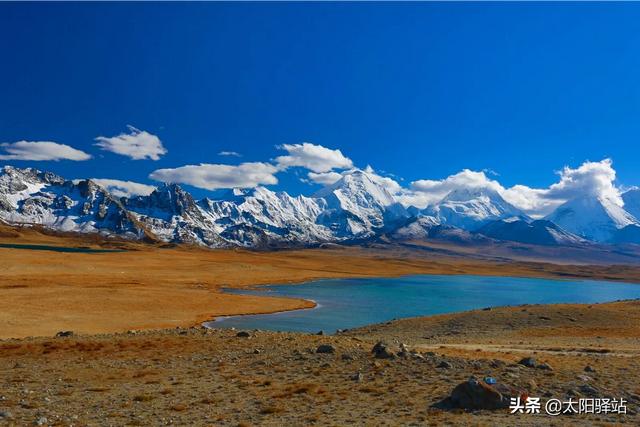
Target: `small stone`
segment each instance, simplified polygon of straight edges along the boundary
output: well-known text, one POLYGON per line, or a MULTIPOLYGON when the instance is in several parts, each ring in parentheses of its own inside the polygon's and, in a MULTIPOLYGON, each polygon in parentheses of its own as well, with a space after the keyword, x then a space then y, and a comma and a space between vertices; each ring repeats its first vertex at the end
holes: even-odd
POLYGON ((553 371, 553 368, 547 363, 544 363, 537 365, 536 368, 539 369, 551 371, 553 371))
POLYGON ((47 425, 48 423, 48 419, 45 417, 40 417, 33 423, 36 425, 40 426, 47 425))
POLYGON ((522 359, 517 363, 520 365, 526 366, 527 367, 534 368, 536 365, 536 359, 533 357, 527 357, 522 359))
POLYGON ((259 349, 256 349, 252 352, 255 354, 259 354, 263 352, 259 349))
POLYGON ((585 384, 579 387, 580 392, 592 397, 597 396, 599 393, 598 389, 590 385, 585 384))
POLYGON ((497 359, 495 359, 490 362, 490 366, 495 369, 498 368, 504 367, 506 363, 504 361, 497 359))
POLYGON ((330 354, 335 353, 336 349, 331 345, 327 344, 323 344, 319 346, 318 346, 316 350, 316 353, 323 354, 330 354))
POLYGON ((593 379, 590 377, 586 375, 577 375, 576 377, 579 381, 588 382, 592 381, 593 379))
POLYGON ((241 331, 236 334, 236 337, 247 338, 251 337, 250 333, 246 331, 241 331))
POLYGON ((596 370, 592 367, 589 365, 587 365, 584 369, 585 372, 596 372, 596 370))
POLYGON ((449 369, 453 368, 453 365, 450 363, 446 361, 441 361, 437 366, 437 368, 449 369))
POLYGON ((11 412, 7 411, 0 411, 0 419, 8 419, 12 417, 12 416, 11 412))
POLYGON ((341 356, 341 359, 345 361, 350 361, 354 360, 354 358, 351 354, 345 353, 344 352, 341 356))
POLYGON ((322 330, 321 330, 317 332, 316 335, 321 336, 325 335, 324 331, 322 330))
POLYGON ((71 337, 75 334, 74 333, 73 331, 60 331, 56 333, 55 337, 59 338, 66 337, 71 337))
POLYGON ((357 373, 351 376, 351 380, 358 382, 361 382, 363 378, 363 376, 361 372, 357 372, 357 373))

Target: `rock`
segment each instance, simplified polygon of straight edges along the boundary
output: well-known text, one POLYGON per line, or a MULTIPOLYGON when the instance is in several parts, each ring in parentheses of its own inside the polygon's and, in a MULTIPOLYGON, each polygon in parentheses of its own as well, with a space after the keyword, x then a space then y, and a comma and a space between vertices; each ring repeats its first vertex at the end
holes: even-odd
POLYGON ((252 352, 255 354, 259 354, 263 352, 259 349, 256 349, 252 352))
POLYGON ((47 425, 48 423, 48 419, 45 417, 40 417, 33 423, 36 425, 40 426, 47 425))
POLYGON ((436 367, 438 368, 449 369, 453 368, 453 365, 450 363, 446 361, 441 361, 436 367))
POLYGON ((504 361, 497 359, 495 359, 490 362, 490 366, 495 369, 496 368, 500 368, 504 366, 505 366, 506 363, 504 361))
POLYGON ((351 354, 345 353, 344 352, 341 356, 341 359, 345 361, 350 361, 354 360, 354 358, 351 354))
POLYGON ((248 338, 252 336, 251 335, 249 332, 245 331, 241 331, 236 334, 236 337, 248 338))
POLYGON ((372 352, 375 358, 382 359, 391 359, 395 357, 395 354, 389 350, 386 344, 382 342, 377 342, 372 349, 372 352))
POLYGON ((493 309, 490 307, 486 307, 481 310, 483 311, 490 311, 493 309))
POLYGON ((361 372, 357 372, 357 373, 351 376, 351 380, 358 382, 361 382, 363 378, 363 376, 361 372))
POLYGON ((450 407, 471 410, 494 410, 508 408, 510 404, 510 399, 519 395, 518 391, 508 386, 499 384, 493 385, 489 385, 476 379, 472 376, 469 380, 459 384, 454 388, 449 397, 443 404, 450 407))
POLYGON ((323 344, 319 346, 318 346, 316 350, 316 353, 324 354, 328 354, 335 353, 336 350, 334 349, 336 348, 331 345, 327 344, 323 344))
POLYGON ((11 412, 7 411, 0 411, 0 419, 10 419, 12 416, 11 412))
POLYGON ((592 378, 586 375, 577 375, 577 379, 584 382, 589 382, 593 380, 592 378))
POLYGON ((536 359, 533 357, 527 357, 522 359, 517 363, 519 364, 528 367, 532 368, 536 367, 536 359))
POLYGON ((537 365, 536 368, 539 369, 551 371, 553 371, 553 368, 547 363, 544 363, 537 365))
POLYGON ((323 332, 325 331, 321 330, 317 332, 316 335, 322 336, 326 334, 323 332))
POLYGON ((535 380, 534 379, 530 379, 527 383, 527 384, 529 391, 534 392, 537 390, 538 386, 535 380))
POLYGON ((584 369, 585 372, 596 372, 596 370, 592 367, 589 365, 587 365, 584 369))
POLYGON ((580 392, 584 393, 586 395, 593 397, 597 396, 599 393, 598 389, 590 385, 585 384, 579 387, 580 392))
POLYGON ((55 337, 61 338, 62 337, 71 337, 74 335, 73 331, 60 331, 56 333, 55 337))

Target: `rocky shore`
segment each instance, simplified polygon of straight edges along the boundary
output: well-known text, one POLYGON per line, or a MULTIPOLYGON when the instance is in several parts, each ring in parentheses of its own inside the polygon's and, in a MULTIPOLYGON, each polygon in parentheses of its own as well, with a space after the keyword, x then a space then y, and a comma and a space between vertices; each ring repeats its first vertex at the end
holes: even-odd
POLYGON ((455 314, 402 320, 349 331, 334 336, 256 331, 214 330, 198 328, 127 332, 123 334, 93 335, 61 334, 57 337, 0 341, 0 425, 220 425, 239 426, 262 425, 600 425, 640 423, 637 413, 640 396, 637 375, 640 369, 640 301, 627 301, 607 304, 528 306, 488 309, 455 314), (550 415, 542 414, 513 414, 499 402, 512 392, 540 397, 543 402, 550 398, 623 398, 627 403, 627 414, 550 415))

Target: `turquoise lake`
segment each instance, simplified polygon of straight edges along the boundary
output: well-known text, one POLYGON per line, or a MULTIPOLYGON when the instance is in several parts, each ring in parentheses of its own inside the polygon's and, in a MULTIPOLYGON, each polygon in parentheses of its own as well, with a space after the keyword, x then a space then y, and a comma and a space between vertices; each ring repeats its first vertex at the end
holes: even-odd
POLYGON ((124 250, 110 249, 97 249, 77 247, 65 247, 44 245, 26 244, 0 244, 0 249, 5 248, 15 249, 32 250, 53 251, 57 252, 74 253, 105 253, 124 252, 124 250))
POLYGON ((555 303, 591 303, 640 298, 640 284, 585 280, 559 280, 503 277, 422 275, 396 278, 340 279, 322 280, 296 285, 263 286, 256 290, 226 290, 235 293, 299 298, 316 301, 318 308, 262 315, 235 316, 217 319, 206 324, 211 327, 287 331, 316 332, 322 330, 326 333, 333 333, 338 329, 347 329, 374 323, 384 322, 392 319, 455 312, 488 307, 511 305, 555 303))

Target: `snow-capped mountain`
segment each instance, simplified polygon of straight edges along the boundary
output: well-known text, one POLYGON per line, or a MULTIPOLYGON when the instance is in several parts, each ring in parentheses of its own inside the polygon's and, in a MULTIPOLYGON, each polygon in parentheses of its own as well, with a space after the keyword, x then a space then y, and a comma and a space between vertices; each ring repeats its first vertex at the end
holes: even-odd
POLYGON ((585 243, 584 239, 566 231, 557 225, 550 221, 544 220, 536 220, 529 222, 522 220, 497 220, 486 224, 476 232, 498 240, 505 240, 540 245, 573 245, 585 243))
POLYGON ((637 219, 640 219, 640 188, 636 188, 629 190, 622 194, 622 198, 624 203, 624 209, 632 215, 637 219))
POLYGON ((519 209, 507 202, 497 191, 486 188, 470 188, 468 189, 459 189, 452 191, 436 204, 425 209, 424 214, 435 217, 440 223, 472 231, 491 221, 514 218, 528 220, 528 216, 519 209))
MULTIPOLYGON (((128 238, 201 245, 215 248, 239 246, 253 248, 285 247, 315 245, 328 242, 354 242, 381 237, 396 241, 437 239, 466 244, 489 243, 499 239, 546 245, 586 244, 583 239, 614 243, 640 243, 640 225, 634 216, 613 202, 594 198, 580 198, 565 203, 543 221, 533 221, 521 211, 508 203, 495 191, 487 189, 461 189, 451 192, 438 203, 424 210, 403 206, 389 190, 383 179, 368 171, 354 170, 344 174, 340 180, 309 197, 301 196, 293 197, 285 192, 275 192, 263 187, 247 190, 231 189, 217 199, 195 200, 191 194, 176 184, 161 185, 149 195, 127 198, 115 196, 91 180, 70 181, 49 172, 6 166, 0 170, 0 222, 8 224, 37 225, 60 231, 91 233, 128 238)), ((630 209, 638 206, 638 190, 624 194, 625 205, 630 209)))
POLYGON ((154 190, 149 196, 139 196, 128 199, 122 199, 124 206, 160 240, 168 242, 198 244, 213 247, 222 247, 230 245, 219 234, 213 225, 207 219, 191 195, 176 184, 166 184, 154 190))
POLYGON ((264 246, 269 242, 282 244, 287 243, 303 244, 311 242, 316 243, 334 241, 334 237, 329 229, 316 223, 316 219, 324 211, 326 204, 323 199, 316 199, 303 196, 293 197, 284 192, 274 192, 263 187, 259 187, 254 190, 246 191, 236 189, 231 191, 221 200, 202 199, 198 205, 210 224, 214 224, 216 230, 228 241, 244 246, 264 246))
POLYGON ((123 206, 120 202, 101 187, 90 180, 83 180, 75 183, 48 172, 41 172, 35 169, 20 169, 6 166, 1 170, 0 179, 0 219, 11 224, 36 224, 61 231, 78 232, 98 232, 104 234, 116 234, 132 238, 141 238, 145 236, 146 230, 123 206))
POLYGON ((346 174, 335 183, 315 193, 313 198, 325 200, 324 211, 318 216, 317 223, 327 227, 339 238, 350 236, 357 238, 366 238, 371 237, 380 232, 393 228, 411 216, 407 211, 375 176, 361 170, 356 170, 346 174))
POLYGON ((598 242, 613 242, 618 231, 630 225, 639 224, 635 217, 613 201, 603 197, 583 196, 566 202, 545 218, 561 227, 565 230, 586 239, 598 242))

